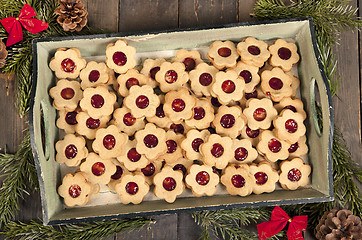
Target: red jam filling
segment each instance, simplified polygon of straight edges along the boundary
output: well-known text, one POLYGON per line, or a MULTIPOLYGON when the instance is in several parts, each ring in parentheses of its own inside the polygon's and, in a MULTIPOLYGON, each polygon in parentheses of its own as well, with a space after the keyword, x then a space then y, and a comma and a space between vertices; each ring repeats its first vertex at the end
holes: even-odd
POLYGON ((131 148, 127 153, 127 158, 132 162, 136 162, 140 160, 141 156, 136 150, 136 148, 131 148))
POLYGON ((211 150, 211 154, 215 157, 218 158, 222 156, 224 152, 224 149, 222 145, 218 143, 214 143, 216 144, 213 144, 213 146, 211 150))
POLYGON ((105 165, 101 162, 97 162, 93 164, 91 168, 92 173, 96 176, 102 176, 100 175, 104 174, 105 170, 105 165))
POLYGON ((153 148, 157 146, 158 144, 158 139, 155 135, 151 134, 149 134, 145 136, 143 141, 144 141, 145 146, 149 148, 153 148))
POLYGON ((175 170, 181 170, 183 173, 184 176, 187 172, 187 171, 186 167, 182 164, 176 164, 173 168, 173 170, 177 171, 175 170))
POLYGON ((235 117, 232 115, 230 114, 226 114, 222 116, 220 120, 220 123, 223 128, 230 128, 234 126, 235 122, 235 117))
POLYGON ((270 139, 268 143, 268 147, 271 152, 276 153, 280 151, 282 146, 281 143, 281 142, 274 138, 273 138, 271 139, 270 139))
POLYGON ((167 149, 167 153, 172 153, 176 151, 177 147, 177 143, 173 140, 168 140, 166 141, 167 149))
POLYGON ((206 171, 202 171, 198 173, 195 178, 197 183, 200 185, 205 185, 209 183, 210 179, 210 176, 206 171))
POLYGON ((294 168, 290 170, 289 171, 287 175, 288 179, 293 182, 296 182, 300 180, 302 174, 300 170, 296 168, 294 168))
POLYGON ((88 78, 90 82, 94 83, 94 82, 98 81, 98 80, 100 76, 100 72, 97 70, 92 70, 89 74, 88 78))
POLYGON ((197 138, 193 140, 191 144, 193 149, 195 152, 199 152, 199 148, 202 143, 204 143, 203 139, 199 138, 197 138))
POLYGON ((97 129, 100 125, 100 120, 98 119, 94 119, 90 117, 90 119, 89 117, 86 121, 86 126, 90 129, 97 129))
POLYGON ((205 112, 204 108, 200 107, 196 107, 193 109, 194 113, 194 117, 192 117, 196 120, 200 120, 204 118, 206 113, 205 112))
POLYGON ((176 112, 180 112, 184 110, 186 106, 185 102, 181 99, 175 99, 174 101, 173 99, 172 105, 172 109, 176 112))
POLYGON ((247 70, 244 70, 240 72, 239 75, 239 76, 243 77, 243 78, 245 82, 246 83, 250 83, 252 79, 252 77, 251 73, 247 70))
POLYGON ((259 55, 260 53, 260 48, 254 45, 250 45, 252 46, 249 46, 247 50, 248 50, 249 53, 255 56, 255 55, 259 55))
POLYGON ((150 70, 150 75, 151 79, 155 81, 155 76, 160 69, 160 67, 155 67, 150 70))
POLYGON ((67 159, 72 159, 76 157, 77 153, 77 147, 75 145, 71 144, 69 145, 65 148, 65 155, 67 159))
POLYGON ((62 59, 61 66, 63 71, 68 72, 73 72, 75 68, 75 64, 74 61, 68 58, 67 58, 63 60, 62 59))
POLYGON ((224 92, 230 94, 228 93, 232 93, 234 92, 236 87, 234 82, 230 80, 227 80, 223 82, 221 87, 224 92))
POLYGON ((72 99, 74 97, 75 93, 75 91, 71 88, 66 88, 62 89, 61 93, 61 97, 66 100, 72 99))
POLYGON ((202 73, 199 77, 199 83, 203 86, 209 86, 212 82, 213 78, 212 78, 211 74, 207 73, 202 73))
POLYGON ((231 54, 231 49, 230 49, 226 47, 223 47, 218 49, 218 54, 223 57, 229 57, 231 54))
POLYGON ((170 129, 174 131, 176 133, 178 133, 183 134, 184 132, 184 126, 181 124, 176 124, 174 123, 170 125, 170 129))
POLYGON ((173 191, 175 189, 177 184, 176 185, 176 180, 174 178, 170 177, 166 177, 163 181, 163 188, 168 191, 173 191))
POLYGON ((262 121, 266 118, 267 114, 266 110, 263 108, 257 108, 253 113, 253 118, 257 121, 262 121))
POLYGON ((221 105, 221 104, 216 97, 212 97, 211 100, 212 105, 215 107, 220 107, 221 105))
POLYGON ((145 95, 141 95, 137 97, 135 102, 137 107, 141 109, 144 109, 148 107, 149 105, 149 101, 148 97, 144 96, 145 95))
POLYGON ((177 81, 178 77, 178 75, 176 71, 172 70, 168 70, 165 74, 165 81, 170 84, 171 84, 177 81))
POLYGON ((292 119, 290 119, 285 122, 285 126, 286 130, 290 133, 295 133, 297 131, 298 127, 298 125, 296 121, 292 119))
POLYGON ((250 93, 245 93, 245 97, 247 101, 249 99, 252 98, 257 98, 258 96, 257 90, 254 91, 250 93))
POLYGON ((282 47, 278 49, 278 55, 282 60, 286 60, 290 59, 290 58, 292 54, 291 52, 288 48, 282 47))
POLYGON ((268 178, 267 174, 263 172, 258 172, 254 174, 254 176, 256 180, 256 184, 261 185, 265 184, 267 182, 268 178))
POLYGON ((159 118, 164 118, 165 116, 165 114, 163 108, 163 104, 160 104, 156 109, 156 116, 159 118))
POLYGON ((80 196, 81 192, 81 187, 79 185, 75 184, 74 184, 70 186, 68 190, 69 195, 73 198, 76 198, 80 196))
POLYGON ((125 83, 127 89, 129 89, 133 86, 135 85, 139 85, 139 83, 138 79, 134 78, 130 78, 126 81, 126 85, 125 83))
POLYGON ((239 161, 243 161, 247 158, 248 154, 248 153, 247 149, 243 148, 244 147, 240 147, 236 149, 234 153, 234 158, 239 161))
POLYGON ((294 112, 297 112, 297 110, 294 106, 290 105, 285 106, 283 109, 288 109, 294 112))
POLYGON ((241 176, 242 175, 236 174, 232 176, 231 181, 234 187, 239 188, 243 187, 245 184, 245 179, 241 176))
POLYGON ((183 61, 183 62, 185 66, 185 71, 189 71, 188 72, 194 69, 195 69, 196 65, 196 61, 192 58, 185 58, 183 61))
POLYGON ((106 135, 103 139, 103 145, 106 149, 110 150, 114 148, 116 143, 116 140, 114 136, 110 134, 106 135))
POLYGON ((122 66, 126 64, 127 60, 127 56, 122 52, 118 52, 118 51, 114 53, 112 58, 113 58, 114 63, 118 66, 122 66))
POLYGON ((104 104, 104 99, 101 95, 95 94, 97 95, 93 95, 91 98, 91 105, 95 108, 101 108, 104 104))
POLYGON ((296 150, 300 147, 299 146, 298 142, 297 142, 293 144, 288 148, 289 153, 294 153, 296 151, 298 151, 296 150))
POLYGON ((156 170, 154 165, 155 164, 151 163, 149 164, 144 168, 141 169, 142 173, 146 176, 148 177, 153 175, 154 174, 156 170))
POLYGON ((130 113, 128 113, 124 115, 123 120, 124 124, 127 126, 131 126, 135 124, 136 120, 136 118, 132 116, 132 114, 130 113))
POLYGON ((75 111, 71 112, 67 112, 65 116, 65 120, 67 124, 72 125, 76 125, 78 123, 76 119, 77 112, 75 111))
POLYGON ((283 82, 278 78, 274 77, 269 80, 269 85, 272 89, 276 90, 280 90, 283 86, 283 82))
POLYGON ((251 130, 248 126, 246 129, 246 133, 249 138, 255 138, 259 136, 260 131, 259 129, 255 130, 251 130))
POLYGON ((120 166, 116 166, 116 171, 111 177, 111 179, 116 180, 120 179, 121 178, 123 174, 123 170, 120 166))
POLYGON ((139 188, 137 184, 138 183, 132 182, 128 182, 125 187, 126 192, 131 195, 135 195, 138 192, 139 188))

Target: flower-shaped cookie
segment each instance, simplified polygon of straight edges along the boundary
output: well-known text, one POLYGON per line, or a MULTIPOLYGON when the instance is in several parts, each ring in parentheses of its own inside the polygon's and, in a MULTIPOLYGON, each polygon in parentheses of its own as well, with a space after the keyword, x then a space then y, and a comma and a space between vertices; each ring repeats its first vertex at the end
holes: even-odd
POLYGON ((95 87, 101 85, 105 85, 112 81, 114 74, 107 66, 104 62, 102 62, 98 63, 94 61, 89 61, 86 66, 80 73, 81 86, 83 90, 90 87, 95 87))
POLYGON ((234 71, 243 79, 244 79, 245 83, 245 87, 244 89, 245 93, 249 93, 253 92, 260 81, 260 77, 258 73, 259 69, 260 68, 250 65, 246 64, 240 61, 239 61, 236 66, 237 67, 230 69, 234 71))
POLYGON ((125 133, 120 133, 118 129, 115 125, 111 125, 106 128, 104 128, 97 130, 96 134, 95 139, 92 145, 93 150, 100 155, 101 158, 106 159, 115 158, 121 155, 124 146, 127 142, 128 141, 128 137, 125 133))
POLYGON ((173 203, 176 199, 176 197, 182 193, 185 189, 185 186, 183 182, 183 175, 180 171, 174 170, 170 167, 169 166, 165 166, 161 171, 154 176, 153 181, 153 182, 155 186, 154 190, 154 194, 159 198, 161 199, 165 199, 168 203, 173 203))
POLYGON ((159 157, 158 159, 160 160, 164 160, 167 164, 170 164, 183 157, 183 150, 181 146, 182 141, 186 138, 184 136, 180 134, 176 134, 174 131, 170 130, 169 129, 166 133, 166 138, 167 152, 159 157))
POLYGON ((77 107, 78 106, 78 102, 82 99, 83 93, 81 89, 80 90, 80 86, 79 82, 75 81, 69 81, 65 79, 62 79, 57 81, 56 86, 51 88, 49 91, 49 95, 54 99, 53 106, 58 110, 74 111, 77 107))
POLYGON ((293 66, 297 64, 300 58, 298 53, 297 52, 297 47, 294 43, 288 42, 282 39, 277 39, 275 43, 268 48, 272 57, 269 60, 269 62, 272 66, 276 67, 280 67, 285 71, 290 71, 292 67, 293 66))
POLYGON ((160 65, 160 70, 156 73, 155 78, 158 83, 159 83, 161 91, 163 92, 176 91, 183 87, 184 84, 188 81, 189 77, 188 73, 185 70, 185 66, 183 63, 177 62, 172 63, 168 62, 165 62, 160 65))
POLYGON ((165 166, 170 166, 173 170, 182 172, 185 177, 187 173, 189 168, 193 165, 193 160, 191 160, 184 158, 180 158, 174 162, 170 164, 166 164, 165 166))
POLYGON ((279 177, 278 172, 274 169, 273 168, 268 162, 264 161, 265 162, 261 162, 257 165, 253 164, 249 166, 249 170, 251 174, 252 175, 253 175, 255 179, 255 183, 253 186, 253 193, 258 194, 264 193, 265 192, 269 193, 274 191, 276 186, 275 185, 277 181, 278 183, 279 177))
POLYGON ((254 161, 258 156, 258 154, 257 150, 253 148, 250 140, 246 139, 240 139, 242 140, 237 139, 233 139, 232 152, 233 150, 234 155, 233 159, 229 162, 232 163, 238 164, 243 163, 250 163, 254 161))
POLYGON ((85 89, 83 94, 83 98, 80 102, 80 107, 81 107, 83 111, 87 111, 88 115, 93 118, 97 119, 103 116, 107 116, 112 114, 114 109, 114 103, 115 105, 117 99, 116 95, 108 90, 106 86, 98 86, 95 88, 89 88, 85 89))
POLYGON ((309 164, 304 164, 303 160, 300 158, 293 158, 295 159, 282 161, 280 164, 280 168, 281 172, 280 171, 279 181, 283 189, 290 190, 296 190, 297 188, 306 186, 309 182, 309 176, 311 172, 311 168, 309 164))
POLYGON ((180 123, 185 119, 190 119, 192 116, 193 112, 192 110, 195 105, 196 101, 196 99, 194 96, 190 95, 189 91, 185 88, 182 88, 178 91, 173 91, 169 92, 165 95, 165 99, 164 110, 166 114, 170 119, 173 123, 180 123))
POLYGON ((152 87, 147 85, 143 85, 145 86, 134 86, 129 90, 129 94, 124 100, 124 104, 127 108, 131 110, 132 115, 136 118, 140 118, 145 116, 148 117, 154 116, 156 112, 156 108, 158 107, 160 103, 160 99, 159 98, 154 92, 152 87))
POLYGON ((241 137, 242 139, 246 139, 250 140, 253 146, 256 147, 259 142, 259 137, 260 133, 264 130, 260 129, 253 130, 248 127, 248 125, 247 125, 242 129, 241 133, 241 137))
POLYGON ((153 123, 150 123, 146 124, 145 129, 137 131, 135 134, 135 138, 137 142, 136 149, 138 153, 143 154, 149 159, 152 160, 156 159, 167 151, 166 138, 166 133, 164 129, 156 127, 153 123))
POLYGON ((185 179, 185 182, 188 187, 192 189, 192 192, 196 197, 200 197, 204 195, 210 196, 214 195, 216 191, 216 187, 219 182, 219 176, 215 173, 213 171, 212 167, 205 165, 197 165, 195 164, 190 167, 189 172, 185 179))
POLYGON ((146 181, 146 183, 150 185, 150 187, 153 183, 153 179, 156 174, 161 171, 161 170, 163 163, 164 162, 157 160, 153 160, 155 161, 152 161, 145 167, 141 169, 138 169, 136 172, 143 175, 145 177, 146 181))
POLYGON ((233 42, 229 41, 221 42, 223 41, 215 41, 209 46, 209 50, 208 51, 207 56, 210 61, 217 69, 221 70, 225 68, 230 68, 234 67, 239 56, 235 47, 235 45, 233 42))
POLYGON ((113 115, 114 125, 118 126, 119 131, 123 132, 130 136, 134 134, 135 132, 144 128, 145 124, 144 117, 139 118, 135 118, 127 107, 123 106, 122 108, 118 108, 114 111, 113 115))
POLYGON ((244 97, 239 101, 241 108, 244 109, 246 108, 246 104, 248 100, 254 98, 260 99, 267 98, 271 98, 269 97, 263 93, 259 85, 253 92, 249 93, 244 92, 244 97))
POLYGON ((263 66, 270 56, 270 53, 267 48, 269 46, 264 41, 258 40, 252 37, 248 37, 241 42, 237 44, 237 51, 240 56, 242 61, 247 64, 255 66, 259 68, 263 66))
POLYGON ((191 50, 189 51, 185 49, 181 49, 177 51, 176 56, 176 57, 172 59, 172 62, 180 62, 184 64, 185 66, 185 71, 189 72, 193 70, 200 64, 204 62, 201 58, 201 56, 199 52, 195 50, 191 50))
POLYGON ((121 202, 124 204, 130 204, 128 203, 138 204, 142 202, 144 197, 149 191, 149 186, 146 182, 144 176, 140 174, 128 174, 123 176, 120 182, 121 183, 116 184, 115 189, 118 194, 119 194, 121 202))
POLYGON ((140 72, 146 76, 147 76, 149 80, 148 83, 152 88, 154 88, 159 85, 157 81, 156 80, 156 74, 160 69, 161 64, 167 61, 163 58, 157 58, 155 59, 146 59, 143 63, 143 67, 141 71, 140 72))
POLYGON ((167 115, 166 117, 166 115, 163 108, 164 108, 164 95, 159 95, 160 100, 160 104, 156 109, 156 114, 152 116, 146 118, 148 122, 149 122, 153 123, 162 128, 164 128, 169 127, 172 122, 171 121, 167 115))
POLYGON ((94 153, 89 153, 89 154, 85 161, 80 165, 80 169, 81 171, 86 173, 89 177, 89 181, 93 183, 106 184, 108 184, 110 180, 112 175, 116 172, 117 169, 115 164, 112 163, 111 159, 103 159, 96 154, 94 153))
POLYGON ((220 70, 217 69, 213 66, 211 66, 206 63, 201 63, 195 67, 197 68, 191 71, 190 71, 189 75, 191 86, 191 88, 194 94, 199 97, 203 96, 210 96, 211 94, 211 88, 213 84, 215 81, 215 77, 216 73, 220 70))
POLYGON ((246 117, 242 114, 241 108, 237 106, 228 107, 223 105, 218 110, 217 115, 216 113, 213 123, 214 128, 215 126, 216 133, 220 134, 222 136, 227 136, 232 138, 236 138, 240 134, 242 129, 246 125, 247 121, 246 117))
POLYGON ((96 119, 95 119, 91 117, 85 112, 79 112, 76 117, 77 125, 75 126, 75 130, 78 134, 82 135, 91 140, 95 138, 96 133, 98 129, 106 127, 108 122, 109 121, 111 116, 110 115, 101 117, 102 118, 96 119))
POLYGON ((76 119, 77 114, 79 113, 80 109, 76 109, 75 111, 67 111, 63 109, 59 111, 59 117, 56 122, 56 126, 60 129, 63 129, 67 134, 70 133, 74 133, 75 131, 75 129, 78 123, 76 119))
POLYGON ((262 72, 261 77, 261 88, 264 94, 265 94, 271 97, 273 101, 278 102, 283 98, 285 97, 289 97, 293 94, 293 90, 291 86, 292 82, 292 78, 288 75, 281 69, 276 67, 277 68, 274 68, 270 71, 267 70, 262 72))
POLYGON ((306 127, 303 123, 303 116, 299 113, 294 113, 292 110, 286 109, 282 111, 280 115, 273 120, 273 124, 275 128, 276 132, 276 136, 280 139, 286 141, 291 144, 292 144, 298 141, 300 137, 304 135, 306 131, 306 127))
POLYGON ((57 152, 56 157, 56 161, 62 164, 64 164, 68 166, 78 166, 83 159, 87 157, 88 153, 88 151, 85 145, 86 144, 85 139, 81 136, 77 136, 73 134, 67 134, 64 138, 64 139, 58 141, 55 145, 56 150, 57 152))
POLYGON ((54 71, 57 78, 61 79, 65 78, 74 79, 78 77, 80 73, 80 72, 86 65, 86 60, 81 57, 81 55, 80 51, 76 48, 72 48, 68 49, 64 48, 58 48, 54 56, 50 61, 49 65, 50 69, 54 71))
POLYGON ((136 62, 135 58, 136 50, 134 47, 128 45, 126 41, 122 39, 121 39, 119 40, 118 40, 114 43, 110 43, 106 48, 106 63, 109 68, 120 74, 124 73, 128 70, 135 67, 136 66, 136 62))
POLYGON ((123 150, 121 155, 117 157, 117 160, 121 163, 123 163, 126 168, 130 171, 134 171, 138 169, 138 168, 142 168, 146 167, 149 163, 149 160, 144 156, 146 155, 138 153, 135 146, 137 145, 136 140, 132 140, 134 141, 129 141, 123 146, 123 150))
POLYGON ((211 122, 214 120, 214 110, 211 104, 211 102, 206 99, 196 99, 196 103, 192 110, 192 115, 191 119, 185 120, 185 122, 189 127, 194 128, 200 129, 205 129, 209 127, 211 122))
POLYGON ((178 124, 174 123, 172 123, 165 129, 170 130, 171 130, 175 132, 176 133, 182 134, 186 134, 191 128, 187 125, 186 125, 184 121, 178 124))
POLYGON ((229 194, 233 195, 246 196, 251 194, 253 189, 254 184, 255 184, 253 176, 249 173, 249 166, 246 164, 242 164, 238 165, 231 165, 225 168, 225 170, 223 174, 220 179, 221 183, 226 186, 226 189, 229 194))
POLYGON ((220 135, 216 134, 211 134, 208 139, 205 143, 201 144, 200 149, 200 151, 203 157, 202 160, 204 163, 210 166, 214 166, 219 169, 224 169, 233 158, 232 145, 232 139, 229 137, 221 137, 220 135))
POLYGON ((257 146, 257 150, 258 150, 260 154, 264 155, 265 158, 272 162, 276 162, 278 160, 283 160, 288 158, 289 154, 288 150, 289 144, 286 142, 277 138, 273 132, 269 130, 264 130, 260 135, 260 140, 257 146))
POLYGON ((289 158, 292 158, 304 156, 308 153, 308 147, 306 143, 306 137, 304 134, 298 141, 298 142, 291 144, 288 149, 289 153, 289 158))
POLYGON ((300 99, 296 98, 285 97, 287 98, 283 98, 278 104, 274 105, 278 112, 279 114, 282 110, 287 109, 289 109, 295 112, 302 114, 303 118, 303 120, 305 120, 307 116, 306 113, 303 108, 303 103, 300 99))
POLYGON ((248 125, 250 129, 255 130, 260 128, 261 129, 266 129, 270 128, 272 121, 277 115, 277 111, 273 106, 273 104, 271 100, 267 98, 261 99, 256 99, 255 98, 248 100, 247 105, 248 106, 244 109, 243 113, 247 119, 248 125))
POLYGON ((112 158, 112 163, 116 165, 116 172, 112 175, 109 183, 108 184, 108 188, 109 186, 110 190, 115 191, 115 185, 119 183, 120 183, 121 179, 124 175, 129 174, 129 171, 125 168, 123 164, 120 164, 117 160, 113 159, 112 158))
POLYGON ((129 95, 129 89, 133 86, 135 85, 140 86, 145 85, 148 83, 148 79, 144 74, 138 73, 140 72, 136 69, 129 69, 126 73, 122 74, 121 74, 117 77, 118 87, 119 85, 118 92, 121 96, 125 97, 129 95))
POLYGON ((202 156, 200 152, 200 145, 206 142, 209 136, 210 136, 210 131, 206 130, 199 131, 195 129, 193 129, 187 132, 185 140, 182 141, 181 146, 184 149, 187 159, 194 160, 201 160, 202 156))
POLYGON ((88 181, 88 177, 86 173, 80 172, 73 174, 69 173, 64 176, 62 183, 58 188, 58 192, 60 196, 64 198, 64 203, 69 207, 73 207, 77 205, 82 206, 89 202, 93 194, 97 193, 99 189, 99 186, 95 185, 88 181))
POLYGON ((223 72, 221 71, 217 73, 216 72, 215 81, 213 85, 212 84, 212 89, 211 91, 214 97, 215 95, 221 104, 228 104, 234 101, 239 101, 244 96, 245 81, 240 77, 238 75, 235 71, 231 70, 227 72, 223 72))

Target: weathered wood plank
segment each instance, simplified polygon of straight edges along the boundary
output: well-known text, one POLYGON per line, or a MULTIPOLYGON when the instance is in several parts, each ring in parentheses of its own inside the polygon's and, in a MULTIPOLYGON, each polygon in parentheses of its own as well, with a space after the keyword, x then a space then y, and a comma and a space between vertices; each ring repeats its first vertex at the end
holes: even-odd
POLYGON ((178 24, 178 0, 161 1, 163 0, 147 1, 138 1, 120 0, 119 9, 119 32, 141 31, 145 31, 162 30, 168 29, 177 28, 178 24))
POLYGON ((108 0, 104 1, 94 0, 87 0, 85 4, 87 4, 88 16, 88 23, 90 27, 107 30, 107 31, 116 32, 118 31, 119 19, 119 13, 118 15, 119 7, 119 1, 117 0, 108 0))
POLYGON ((239 13, 239 22, 253 21, 253 18, 249 15, 254 11, 252 11, 254 7, 256 0, 239 0, 238 9, 239 13))

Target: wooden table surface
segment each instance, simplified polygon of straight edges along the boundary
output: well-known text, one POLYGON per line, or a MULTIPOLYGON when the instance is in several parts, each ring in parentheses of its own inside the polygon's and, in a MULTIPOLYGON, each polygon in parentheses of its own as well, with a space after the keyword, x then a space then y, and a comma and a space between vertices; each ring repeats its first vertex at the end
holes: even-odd
MULTIPOLYGON (((127 32, 161 30, 199 26, 203 26, 248 21, 253 21, 250 17, 255 0, 140 0, 136 1, 124 0, 83 0, 89 12, 88 19, 90 27, 101 28, 114 32, 127 32)), ((341 34, 340 45, 335 48, 338 61, 338 73, 341 77, 338 95, 334 100, 335 122, 342 131, 352 154, 354 161, 361 163, 361 66, 362 62, 361 55, 361 47, 362 41, 359 37, 359 33, 347 31, 341 34)), ((201 231, 200 227, 195 224, 190 214, 180 214, 162 215, 153 217, 157 222, 140 231, 129 234, 119 233, 106 239, 197 239, 201 231)), ((20 119, 14 106, 15 100, 15 85, 14 76, 8 76, 0 75, 2 83, 0 87, 0 110, 2 117, 0 124, 2 134, 0 138, 0 147, 2 152, 6 148, 7 152, 15 152, 23 137, 23 130, 27 125, 27 117, 20 119)), ((21 208, 17 215, 17 220, 26 221, 32 219, 41 218, 41 209, 39 193, 35 193, 27 197, 21 204, 21 208)), ((354 0, 350 2, 353 7, 362 7, 362 1, 354 0)))

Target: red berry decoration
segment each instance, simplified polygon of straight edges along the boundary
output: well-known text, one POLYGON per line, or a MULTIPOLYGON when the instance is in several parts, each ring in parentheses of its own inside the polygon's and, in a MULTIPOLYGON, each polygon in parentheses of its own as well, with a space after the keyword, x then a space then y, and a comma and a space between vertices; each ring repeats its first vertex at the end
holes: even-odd
POLYGON ((193 140, 191 146, 192 144, 192 147, 195 152, 199 152, 199 148, 202 143, 204 143, 203 139, 199 138, 197 138, 193 140))
POLYGON ((203 86, 209 86, 212 82, 213 78, 212 78, 211 74, 207 73, 202 73, 199 77, 199 83, 203 86))
POLYGON ((258 172, 254 174, 254 176, 256 180, 256 184, 261 185, 265 184, 267 182, 268 178, 267 174, 263 172, 258 172))
POLYGON ((76 125, 78 123, 76 119, 76 115, 79 114, 75 111, 71 112, 66 113, 65 118, 65 122, 66 120, 67 124, 72 125, 76 125))
POLYGON ((148 97, 144 96, 145 95, 141 95, 137 97, 136 100, 136 106, 141 109, 143 109, 147 108, 149 104, 149 100, 148 97))
POLYGON ((105 170, 105 165, 101 162, 97 162, 93 164, 91 170, 93 174, 97 176, 102 176, 100 175, 104 174, 105 170))
POLYGON ((223 82, 221 87, 224 92, 227 93, 231 93, 235 91, 235 84, 234 82, 230 80, 227 80, 223 82))
POLYGON ((241 175, 237 174, 235 175, 233 175, 231 179, 231 181, 234 187, 239 188, 243 187, 245 184, 245 180, 241 175))
POLYGON ((280 141, 276 140, 278 139, 272 138, 274 139, 270 139, 268 143, 268 147, 270 150, 271 151, 275 153, 279 152, 280 151, 282 146, 280 141))
POLYGON ((196 107, 193 109, 194 113, 194 117, 192 117, 196 120, 200 120, 204 118, 206 113, 205 112, 204 108, 200 107, 196 107))
POLYGON ((301 176, 302 175, 300 170, 295 168, 294 168, 290 170, 289 171, 287 175, 288 179, 293 182, 296 182, 300 180, 301 176))
POLYGON ((186 167, 182 164, 176 164, 173 168, 173 170, 181 170, 183 173, 184 176, 187 172, 187 171, 186 167))
POLYGON ((222 145, 218 143, 214 143, 216 144, 213 144, 213 146, 211 150, 211 154, 215 157, 218 158, 222 156, 224 152, 224 149, 222 145))
POLYGON ((235 117, 233 115, 229 114, 226 114, 221 117, 220 122, 221 126, 225 128, 230 128, 234 126, 235 122, 235 117))
POLYGON ((239 75, 239 76, 243 77, 243 78, 245 82, 246 83, 250 83, 252 79, 252 77, 251 73, 247 70, 244 70, 240 72, 239 75))
POLYGON ((76 157, 77 153, 77 147, 75 145, 71 144, 69 145, 65 148, 65 155, 67 159, 72 159, 76 157))
POLYGON ((189 71, 188 72, 194 69, 195 69, 196 65, 196 61, 192 58, 185 58, 183 61, 183 62, 185 66, 185 71, 189 71))
POLYGON ((155 80, 155 76, 156 74, 160 69, 160 67, 155 67, 151 69, 150 72, 150 76, 152 80, 155 80))
POLYGON ((135 85, 139 85, 139 83, 138 79, 134 78, 129 78, 126 82, 126 88, 129 89, 133 86, 135 85))
POLYGON ((248 126, 246 129, 246 133, 249 138, 255 138, 259 136, 260 131, 259 129, 255 130, 251 130, 248 126))
POLYGON ((174 123, 170 125, 170 129, 174 131, 176 133, 178 133, 183 134, 184 132, 184 128, 182 124, 174 124, 174 123))
POLYGON ((245 93, 245 97, 247 101, 249 99, 252 98, 257 98, 258 96, 257 90, 254 91, 250 93, 245 93))
POLYGON ((153 163, 148 164, 144 169, 143 167, 141 170, 144 175, 150 177, 148 176, 152 176, 155 173, 156 169, 153 163))
POLYGON ((263 108, 257 108, 253 113, 253 118, 257 121, 262 121, 266 118, 267 114, 266 110, 263 108))
POLYGON ((110 177, 114 180, 116 180, 120 179, 123 174, 123 170, 120 166, 116 166, 116 172, 110 177))
POLYGON ((299 145, 297 141, 296 143, 292 144, 288 149, 289 153, 294 153, 299 147, 299 145))
POLYGON ((236 149, 234 153, 234 158, 239 161, 243 161, 247 158, 248 154, 248 153, 247 149, 243 148, 244 147, 240 147, 236 149))
POLYGON ((280 90, 283 86, 283 82, 278 78, 274 77, 269 80, 269 85, 272 89, 276 90, 280 90))
POLYGON ((131 113, 128 113, 124 115, 123 120, 124 124, 127 126, 131 126, 135 124, 136 120, 137 119, 133 117, 131 113))
POLYGON ((200 185, 205 185, 209 183, 210 179, 210 175, 205 171, 202 171, 198 173, 195 178, 196 178, 196 182, 200 185))
POLYGON ((132 182, 128 182, 125 187, 126 192, 131 195, 135 195, 138 192, 139 188, 137 184, 138 183, 132 182))
POLYGON ((184 110, 186 106, 185 102, 181 99, 175 99, 174 101, 173 99, 172 105, 172 109, 176 112, 180 112, 184 110))
POLYGON ((79 185, 75 184, 74 184, 70 186, 68 190, 69 195, 73 198, 76 198, 80 196, 81 192, 81 187, 79 185))
POLYGON ((116 143, 116 140, 114 136, 110 134, 106 135, 103 139, 103 145, 106 149, 110 150, 114 148, 116 143))
POLYGON ((176 151, 177 147, 177 143, 173 140, 168 140, 166 141, 167 149, 167 153, 172 153, 176 151))
POLYGON ((291 105, 288 105, 283 108, 284 109, 288 109, 294 112, 298 112, 297 111, 295 107, 291 105))
POLYGON ((122 52, 115 52, 113 55, 113 62, 118 66, 122 66, 126 64, 127 60, 127 56, 122 52))
POLYGON ((90 119, 89 117, 86 121, 86 126, 90 129, 97 129, 100 125, 100 120, 98 119, 94 119, 90 117, 90 119))
POLYGON ((286 130, 290 133, 293 133, 297 131, 298 127, 298 125, 296 121, 292 119, 290 119, 285 122, 285 126, 286 130))
POLYGON ((171 84, 177 81, 178 77, 178 75, 176 71, 172 70, 168 70, 165 74, 165 81, 170 84, 171 84))
POLYGON ((170 177, 166 177, 163 181, 163 186, 165 190, 169 191, 173 191, 176 187, 176 180, 174 178, 170 177))
POLYGON ((130 161, 135 162, 139 161, 141 157, 141 156, 136 150, 136 148, 132 148, 128 151, 127 156, 127 157, 130 161))
POLYGON ((291 52, 288 48, 282 47, 278 49, 278 55, 281 59, 286 60, 290 59, 290 58, 292 54, 291 52))
POLYGON ((64 59, 61 63, 61 66, 63 70, 63 71, 68 72, 73 72, 75 69, 75 65, 74 61, 68 58, 64 59))
POLYGON ((158 139, 155 135, 151 134, 149 134, 145 136, 144 140, 144 144, 149 148, 153 148, 157 146, 158 144, 158 139))
POLYGON ((212 96, 211 101, 212 105, 215 107, 220 107, 221 105, 221 104, 218 100, 217 98, 213 97, 212 96))
POLYGON ((165 116, 165 114, 163 108, 163 104, 160 104, 156 109, 156 116, 160 118, 164 118, 165 116))

